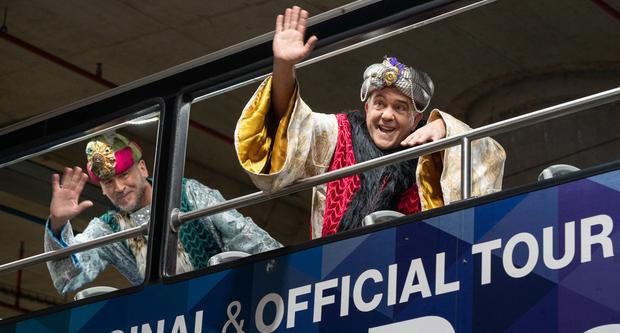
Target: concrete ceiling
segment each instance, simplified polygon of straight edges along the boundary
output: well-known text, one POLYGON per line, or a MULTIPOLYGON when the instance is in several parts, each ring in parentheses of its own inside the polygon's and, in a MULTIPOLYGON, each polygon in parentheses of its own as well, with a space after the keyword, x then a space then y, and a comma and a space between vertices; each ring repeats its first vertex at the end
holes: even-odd
MULTIPOLYGON (((437 22, 300 69, 299 78, 304 99, 317 110, 330 113, 363 107, 358 101, 361 74, 365 66, 389 54, 430 73, 437 87, 432 106, 445 110, 476 127, 620 85, 620 1, 605 0, 608 8, 601 7, 601 1, 569 0, 501 0, 470 12, 437 22)), ((102 64, 102 78, 113 85, 122 85, 272 30, 274 17, 292 3, 288 1, 188 1, 174 3, 169 1, 18 1, 0 0, 0 9, 8 8, 6 24, 10 35, 94 74, 98 63, 102 64)), ((505 185, 509 187, 531 182, 544 165, 565 162, 587 167, 619 158, 618 136, 620 123, 616 105, 604 106, 590 113, 496 137, 508 151, 505 185)), ((0 128, 107 90, 111 86, 84 77, 4 38, 0 40, 0 128)), ((0 170, 0 204, 44 220, 48 215, 49 175, 65 165, 81 165, 83 147, 81 143, 0 170), (29 179, 28 186, 19 187, 20 179, 29 179)), ((186 174, 222 191, 225 196, 230 197, 255 191, 250 181, 240 169, 230 142, 195 128, 190 128, 186 174)), ((242 210, 284 243, 294 243, 307 238, 308 193, 242 210)), ((23 272, 21 289, 32 294, 15 307, 16 274, 0 275, 0 318, 47 306, 41 299, 49 298, 54 302, 65 302, 53 289, 45 265, 39 265, 23 272)), ((192 105, 191 119, 231 138, 240 111, 256 87, 252 85, 192 105)), ((3 210, 0 214, 2 229, 0 241, 2 263, 17 259, 20 241, 25 243, 25 256, 42 252, 42 226, 3 210)), ((123 130, 139 139, 151 161, 156 137, 156 126, 152 124, 123 130)), ((297 1, 299 5, 316 14, 343 5, 346 1, 297 1)), ((111 270, 96 283, 128 286, 116 272, 111 270)), ((101 202, 101 210, 107 204, 96 188, 92 187, 88 196, 101 202)), ((76 229, 84 228, 87 217, 76 223, 76 229)))

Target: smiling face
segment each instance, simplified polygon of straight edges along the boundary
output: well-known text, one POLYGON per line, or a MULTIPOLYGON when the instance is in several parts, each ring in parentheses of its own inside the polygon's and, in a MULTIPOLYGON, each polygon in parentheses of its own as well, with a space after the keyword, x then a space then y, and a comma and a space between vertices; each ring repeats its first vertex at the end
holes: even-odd
POLYGON ((142 160, 124 172, 105 180, 101 180, 100 184, 103 192, 115 206, 121 211, 126 213, 130 213, 135 211, 150 204, 152 197, 152 188, 146 179, 148 176, 148 171, 143 160, 142 160))
POLYGON ((413 104, 410 99, 395 88, 391 87, 387 87, 374 92, 365 104, 366 118, 366 123, 369 134, 376 146, 383 150, 392 149, 398 147, 403 140, 414 130, 422 115, 416 112, 413 104))

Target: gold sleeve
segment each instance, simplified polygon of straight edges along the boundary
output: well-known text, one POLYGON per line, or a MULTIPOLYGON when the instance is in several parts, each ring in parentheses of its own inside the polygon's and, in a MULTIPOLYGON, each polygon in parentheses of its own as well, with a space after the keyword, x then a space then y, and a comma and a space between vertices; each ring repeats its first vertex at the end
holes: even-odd
POLYGON ((443 158, 441 152, 431 154, 422 156, 419 160, 417 168, 417 181, 422 210, 432 209, 444 206, 443 194, 440 181, 443 168, 443 158))
POLYGON ((237 133, 237 154, 240 162, 245 169, 256 174, 271 174, 281 170, 285 161, 288 141, 287 131, 297 94, 297 85, 290 99, 286 114, 277 123, 271 112, 271 77, 268 77, 248 104, 238 124, 237 133))

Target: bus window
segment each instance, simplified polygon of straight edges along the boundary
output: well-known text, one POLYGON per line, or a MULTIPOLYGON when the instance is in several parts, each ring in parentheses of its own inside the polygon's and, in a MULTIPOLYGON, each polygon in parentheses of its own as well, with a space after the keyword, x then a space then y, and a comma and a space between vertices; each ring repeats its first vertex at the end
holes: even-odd
MULTIPOLYGON (((230 94, 215 98, 225 104, 212 104, 210 100, 206 102, 192 104, 187 142, 186 158, 183 185, 183 201, 180 206, 182 213, 211 206, 225 200, 255 191, 254 187, 239 166, 234 149, 233 134, 241 97, 230 101, 230 94), (215 118, 211 118, 209 110, 214 105, 225 108, 231 112, 223 112, 215 118)), ((299 235, 293 235, 293 241, 279 233, 278 224, 269 224, 269 221, 280 220, 286 216, 295 216, 289 220, 293 223, 300 221, 297 217, 306 214, 306 207, 281 200, 274 200, 261 205, 256 205, 229 211, 198 219, 181 227, 178 240, 187 248, 187 240, 184 234, 193 228, 206 226, 207 236, 202 241, 206 243, 213 242, 200 256, 190 257, 195 267, 202 268, 226 262, 243 257, 279 248, 284 244, 298 242, 304 238, 303 228, 297 231, 299 235), (231 228, 232 223, 237 227, 231 228)), ((251 93, 247 88, 237 92, 251 93)))
MULTIPOLYGON (((401 69, 400 64, 411 66, 429 74, 434 84, 434 94, 423 117, 436 119, 440 114, 433 109, 444 111, 455 119, 475 128, 584 96, 613 87, 617 81, 616 57, 606 49, 606 38, 602 37, 593 41, 586 32, 576 31, 552 32, 546 29, 544 20, 532 19, 531 10, 519 11, 523 21, 532 21, 538 30, 513 28, 496 29, 497 20, 514 20, 510 3, 498 3, 480 8, 431 24, 422 24, 416 29, 404 29, 387 37, 326 56, 319 61, 299 64, 296 74, 301 96, 314 112, 333 114, 357 110, 363 111, 365 106, 359 99, 363 94, 363 74, 370 64, 383 62, 386 56, 395 57, 394 67, 401 69), (588 52, 587 57, 578 52, 565 52, 561 50, 583 50, 593 48, 599 51, 588 52), (514 96, 506 94, 506 86, 514 87, 514 96), (527 50, 545 50, 544 58, 537 52, 523 52, 527 50), (569 73, 570 87, 565 85, 565 72, 569 73), (555 38, 560 34, 570 34, 571 38, 555 38), (608 69, 604 74, 598 67, 608 69)), ((548 122, 510 133, 497 135, 493 144, 486 144, 481 140, 473 140, 473 168, 478 167, 489 159, 479 154, 479 146, 501 145, 507 157, 502 172, 494 172, 495 181, 487 183, 484 188, 473 186, 474 196, 481 196, 535 182, 539 173, 549 164, 566 163, 586 167, 614 160, 620 150, 611 148, 608 155, 603 153, 604 148, 617 141, 612 130, 605 129, 605 136, 590 113, 572 116, 558 123, 548 122), (546 142, 538 146, 533 142, 546 142)), ((263 77, 253 80, 251 85, 202 96, 192 107, 185 176, 197 178, 220 190, 227 199, 256 191, 255 185, 241 167, 234 151, 234 131, 242 111, 258 87, 263 77)), ((313 221, 311 192, 305 192, 239 209, 283 244, 291 244, 325 235, 313 221)), ((455 172, 449 190, 442 189, 436 197, 421 199, 420 210, 436 208, 461 199, 460 174, 455 172)), ((614 103, 592 110, 598 114, 602 111, 605 119, 617 117, 614 103)), ((559 26, 568 26, 580 16, 565 15, 553 16, 559 26)), ((439 160, 431 160, 439 171, 450 159, 441 154, 439 160)), ((607 38, 617 35, 617 30, 604 30, 607 38)), ((334 163, 330 158, 325 158, 325 164, 334 163)), ((459 166, 450 170, 461 170, 459 166)))
MULTIPOLYGON (((55 148, 5 166, 0 171, 0 229, 0 251, 3 264, 51 250, 55 250, 101 237, 148 221, 150 217, 150 178, 154 169, 154 158, 158 127, 158 112, 120 123, 104 125, 79 139, 61 143, 55 148), (57 216, 57 225, 52 224, 52 216, 57 216)), ((120 241, 51 261, 49 265, 39 264, 0 274, 1 297, 0 302, 0 318, 6 318, 114 290, 142 284, 146 257, 140 258, 140 251, 146 252, 148 241, 143 235, 131 239, 120 241)))

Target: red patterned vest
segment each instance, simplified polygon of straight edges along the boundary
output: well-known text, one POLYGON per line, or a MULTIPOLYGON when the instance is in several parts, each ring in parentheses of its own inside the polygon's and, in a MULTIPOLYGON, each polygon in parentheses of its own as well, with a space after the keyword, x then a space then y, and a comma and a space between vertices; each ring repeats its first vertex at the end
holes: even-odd
MULTIPOLYGON (((359 175, 355 175, 329 182, 327 186, 324 214, 322 233, 323 237, 328 235, 335 234, 338 230, 339 223, 347 209, 354 195, 361 185, 359 175)), ((338 136, 335 151, 328 171, 330 171, 356 164, 352 142, 351 127, 346 114, 337 114, 338 128, 338 136)), ((406 214, 412 214, 420 211, 420 201, 416 184, 414 183, 408 190, 404 192, 397 206, 397 211, 406 214)))

